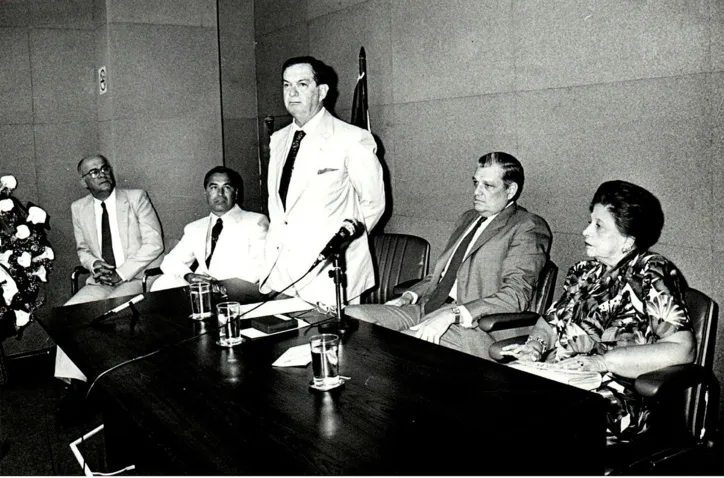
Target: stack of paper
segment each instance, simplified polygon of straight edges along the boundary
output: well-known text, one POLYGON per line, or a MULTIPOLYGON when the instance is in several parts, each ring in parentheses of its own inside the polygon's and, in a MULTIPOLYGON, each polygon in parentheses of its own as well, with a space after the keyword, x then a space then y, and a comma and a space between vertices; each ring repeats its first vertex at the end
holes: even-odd
POLYGON ((513 368, 540 376, 545 378, 577 387, 586 390, 595 390, 602 384, 602 374, 597 372, 587 371, 579 371, 563 369, 554 363, 528 362, 515 361, 507 365, 513 368))

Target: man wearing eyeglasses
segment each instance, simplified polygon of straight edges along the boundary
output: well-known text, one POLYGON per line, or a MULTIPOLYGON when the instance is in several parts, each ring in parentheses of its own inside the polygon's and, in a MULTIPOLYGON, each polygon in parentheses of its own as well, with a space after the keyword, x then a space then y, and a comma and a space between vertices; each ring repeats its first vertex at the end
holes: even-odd
POLYGON ((146 192, 139 189, 116 189, 113 170, 107 159, 101 155, 92 155, 82 159, 77 166, 81 185, 91 194, 74 202, 71 209, 78 256, 82 265, 92 272, 84 287, 73 296, 65 305, 92 301, 141 293, 143 272, 148 266, 153 266, 163 251, 163 241, 160 223, 146 192))
MULTIPOLYGON (((92 272, 86 283, 65 305, 139 294, 142 290, 143 271, 147 268, 157 266, 164 248, 160 223, 146 192, 139 189, 116 189, 113 170, 107 159, 101 155, 91 155, 82 159, 77 166, 81 186, 91 193, 70 205, 78 256, 82 265, 92 272)), ((69 383, 73 379, 85 382, 86 378, 59 347, 56 355, 55 376, 69 383)), ((78 382, 72 382, 64 409, 72 406, 75 410, 81 403, 78 382)))

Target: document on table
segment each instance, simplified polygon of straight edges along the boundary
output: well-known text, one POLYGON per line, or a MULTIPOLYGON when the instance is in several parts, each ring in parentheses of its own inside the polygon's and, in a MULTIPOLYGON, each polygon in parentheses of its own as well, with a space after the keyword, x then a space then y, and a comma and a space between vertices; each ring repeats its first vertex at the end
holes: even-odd
POLYGON ((279 367, 307 366, 312 360, 310 347, 309 344, 303 344, 298 346, 290 347, 271 365, 279 367))
POLYGON ((241 304, 241 313, 243 318, 251 318, 288 313, 293 312, 311 310, 313 306, 299 298, 295 297, 289 299, 273 300, 261 303, 241 304))
POLYGON ((589 391, 594 390, 600 386, 602 382, 602 374, 597 372, 569 370, 559 367, 553 363, 531 362, 523 362, 518 361, 506 364, 513 368, 549 379, 577 387, 589 391))

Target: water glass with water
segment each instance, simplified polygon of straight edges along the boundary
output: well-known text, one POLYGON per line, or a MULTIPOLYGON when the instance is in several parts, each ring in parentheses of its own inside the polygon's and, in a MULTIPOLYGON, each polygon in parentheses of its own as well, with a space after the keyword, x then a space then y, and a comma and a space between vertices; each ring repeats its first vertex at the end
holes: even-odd
POLYGON ((212 317, 213 313, 211 307, 211 290, 210 283, 206 282, 195 282, 190 284, 190 290, 189 288, 191 307, 191 313, 190 317, 195 320, 201 320, 208 317, 212 317))
POLYGON ((313 381, 312 385, 316 388, 323 390, 333 388, 340 384, 339 369, 339 336, 334 334, 321 334, 310 337, 310 343, 312 360, 313 376, 313 381))
POLYGON ((226 347, 232 347, 239 344, 243 341, 240 324, 241 306, 239 302, 223 302, 216 305, 218 325, 219 335, 219 345, 226 347))

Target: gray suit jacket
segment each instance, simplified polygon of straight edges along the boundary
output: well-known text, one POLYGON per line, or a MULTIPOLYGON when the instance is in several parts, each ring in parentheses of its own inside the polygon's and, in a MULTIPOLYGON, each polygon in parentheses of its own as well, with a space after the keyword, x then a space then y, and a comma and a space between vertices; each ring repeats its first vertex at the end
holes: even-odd
MULTIPOLYGON (((160 263, 159 257, 164 249, 160 223, 146 192, 139 189, 116 189, 116 212, 121 242, 125 257, 124 263, 118 267, 118 272, 127 280, 142 277, 142 271, 148 267, 153 267, 160 263)), ((82 265, 92 272, 92 264, 97 260, 102 259, 93 205, 93 198, 90 194, 72 203, 71 209, 78 256, 82 265)), ((86 283, 95 283, 91 275, 86 283)))
MULTIPOLYGON (((471 314, 474 320, 494 313, 526 311, 531 304, 534 287, 547 260, 551 242, 551 232, 546 222, 540 217, 513 203, 496 216, 481 234, 457 272, 457 303, 465 306, 471 314)), ((420 296, 419 304, 423 307, 437 284, 459 238, 475 219, 479 218, 478 212, 473 209, 465 212, 459 219, 455 230, 451 236, 432 273, 410 290, 420 296)))

